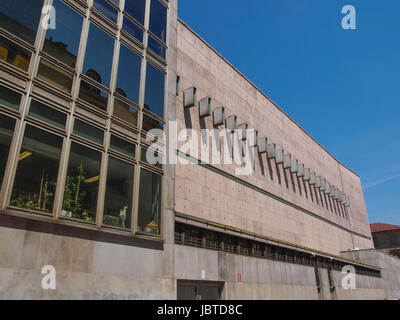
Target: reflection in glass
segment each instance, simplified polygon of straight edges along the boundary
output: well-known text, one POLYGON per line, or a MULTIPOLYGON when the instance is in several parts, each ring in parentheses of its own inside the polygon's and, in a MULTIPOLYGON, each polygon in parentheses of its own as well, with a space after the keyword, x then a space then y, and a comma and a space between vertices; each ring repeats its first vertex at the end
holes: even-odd
POLYGON ((99 144, 103 144, 104 135, 104 131, 86 123, 78 119, 75 119, 74 126, 74 131, 72 131, 76 134, 99 144))
POLYGON ((30 104, 29 112, 29 116, 30 115, 38 119, 63 129, 65 128, 66 121, 67 117, 65 114, 45 105, 35 100, 32 100, 30 104))
POLYGON ((85 57, 83 69, 83 73, 90 77, 94 74, 98 74, 98 77, 92 79, 94 80, 108 87, 109 87, 110 77, 111 72, 113 55, 114 47, 114 39, 99 28, 94 25, 95 24, 90 24, 89 34, 88 37, 85 57))
POLYGON ((146 0, 125 0, 125 9, 123 9, 140 23, 143 25, 144 24, 144 20, 145 10, 146 0))
POLYGON ((107 110, 107 106, 108 94, 100 89, 82 80, 81 81, 79 94, 79 98, 101 109, 106 111, 107 110))
POLYGON ((134 23, 129 19, 126 17, 124 17, 123 22, 123 29, 126 31, 135 38, 139 40, 141 42, 143 42, 143 30, 134 23))
POLYGON ((138 103, 139 91, 140 84, 141 62, 141 58, 136 54, 125 46, 121 44, 119 61, 117 79, 117 92, 137 103, 138 103))
POLYGON ((125 121, 126 121, 135 126, 137 126, 138 110, 134 107, 127 104, 115 98, 114 103, 114 110, 113 114, 117 117, 125 121))
POLYGON ((111 135, 110 144, 110 148, 114 150, 122 153, 131 157, 134 157, 135 155, 135 145, 131 143, 117 137, 113 135, 111 135))
POLYGON ((0 188, 2 183, 5 171, 11 143, 15 124, 16 120, 1 114, 0 114, 0 188))
POLYGON ((0 0, 0 26, 8 31, 31 44, 35 42, 36 33, 38 28, 43 4, 43 0, 31 0, 27 1, 15 0, 0 0))
POLYGON ((63 140, 62 137, 57 136, 27 124, 25 131, 24 139, 18 159, 18 163, 10 204, 17 207, 46 212, 52 212, 56 187, 58 172, 63 140))
POLYGON ((140 171, 140 184, 139 199, 138 222, 138 231, 159 235, 160 233, 161 207, 161 182, 162 180, 160 175, 153 173, 142 168, 140 171))
POLYGON ((131 219, 133 190, 134 166, 120 160, 109 157, 107 176, 106 193, 104 206, 103 223, 106 225, 129 229, 131 228, 131 219))
POLYGON ((56 29, 49 28, 46 33, 46 39, 44 44, 43 51, 71 67, 75 68, 76 61, 78 53, 83 17, 59 0, 55 0, 53 5, 56 11, 56 29))
POLYGON ((166 41, 166 30, 167 12, 167 8, 158 0, 151 0, 150 22, 149 29, 152 32, 158 37, 165 43, 166 41))
POLYGON ((30 52, 20 47, 7 39, 0 36, 0 59, 9 63, 26 72, 28 72, 30 62, 31 54, 30 52))
POLYGON ((145 103, 144 108, 149 110, 157 115, 162 118, 164 117, 164 101, 165 79, 165 74, 155 67, 150 63, 147 62, 146 76, 145 99, 145 103))
POLYGON ((142 127, 144 131, 149 131, 152 129, 163 129, 163 123, 150 117, 145 114, 143 116, 143 125, 142 127))
POLYGON ((65 217, 79 219, 89 222, 95 222, 97 205, 98 189, 100 176, 101 158, 101 153, 76 143, 72 142, 71 147, 64 193, 62 216, 65 217))
POLYGON ((20 105, 22 95, 12 90, 0 85, 0 104, 9 107, 13 109, 18 110, 20 105))
POLYGON ((94 2, 93 6, 98 10, 106 17, 108 18, 115 23, 117 23, 118 13, 113 6, 110 5, 107 1, 103 0, 94 0, 94 2))
POLYGON ((66 92, 70 93, 72 88, 73 76, 69 73, 47 61, 43 59, 41 59, 38 71, 37 77, 42 80, 66 92))
POLYGON ((165 47, 151 36, 149 34, 148 41, 148 48, 152 50, 154 53, 158 54, 161 58, 165 59, 166 51, 165 47))

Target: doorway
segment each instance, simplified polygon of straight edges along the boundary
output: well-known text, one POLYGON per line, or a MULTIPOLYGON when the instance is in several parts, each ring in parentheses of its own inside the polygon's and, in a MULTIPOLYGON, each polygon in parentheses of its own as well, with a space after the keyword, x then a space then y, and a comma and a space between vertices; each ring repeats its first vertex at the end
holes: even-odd
POLYGON ((199 281, 178 280, 177 287, 177 300, 220 300, 224 284, 223 282, 199 281))

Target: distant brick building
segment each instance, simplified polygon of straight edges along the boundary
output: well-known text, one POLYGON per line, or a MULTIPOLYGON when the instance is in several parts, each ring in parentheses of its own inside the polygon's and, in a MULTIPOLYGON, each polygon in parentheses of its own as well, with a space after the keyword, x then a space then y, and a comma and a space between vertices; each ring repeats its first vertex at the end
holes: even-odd
POLYGON ((375 248, 380 250, 386 253, 396 256, 400 258, 400 226, 393 225, 381 223, 375 223, 371 225, 371 230, 375 247, 375 248))

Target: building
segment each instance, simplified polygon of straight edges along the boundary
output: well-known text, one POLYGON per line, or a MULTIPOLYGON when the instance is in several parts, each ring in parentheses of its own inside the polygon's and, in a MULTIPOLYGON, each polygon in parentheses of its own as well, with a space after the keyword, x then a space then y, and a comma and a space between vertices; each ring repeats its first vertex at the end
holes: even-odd
POLYGON ((371 230, 375 247, 375 248, 380 250, 386 253, 400 258, 400 226, 393 225, 381 223, 372 223, 371 226, 371 230))
POLYGON ((5 299, 293 299, 376 299, 399 298, 400 285, 393 281, 400 271, 400 262, 375 252, 359 177, 336 159, 238 71, 177 17, 177 0, 33 0, 28 2, 5 0, 0 3, 0 184, 0 298, 5 299), (56 268, 56 290, 44 290, 41 285, 43 266, 56 268), (356 290, 345 290, 342 286, 343 270, 356 271, 356 290), (167 159, 164 164, 151 161, 148 154, 167 159), (216 149, 220 162, 206 161, 216 149), (198 144, 188 151, 185 147, 197 139, 198 144), (215 144, 204 152, 207 141, 215 144))

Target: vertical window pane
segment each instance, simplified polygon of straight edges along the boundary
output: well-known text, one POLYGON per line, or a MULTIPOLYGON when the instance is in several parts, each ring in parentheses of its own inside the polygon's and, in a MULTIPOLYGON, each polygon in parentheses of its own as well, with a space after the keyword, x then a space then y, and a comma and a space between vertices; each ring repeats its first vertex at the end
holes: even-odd
POLYGON ((164 42, 166 42, 166 30, 167 12, 167 8, 158 0, 151 0, 150 23, 149 28, 151 32, 152 32, 164 42))
POLYGON ((79 219, 90 222, 95 222, 96 216, 97 202, 99 181, 101 162, 101 153, 73 142, 72 141, 71 147, 64 193, 62 216, 79 219))
POLYGON ((161 216, 161 183, 162 179, 160 175, 151 172, 141 168, 140 179, 139 204, 138 221, 138 230, 140 231, 158 235, 160 234, 161 216))
POLYGON ((88 37, 86 51, 83 69, 84 74, 90 77, 94 80, 108 87, 109 87, 110 76, 111 72, 113 55, 114 47, 114 39, 91 23, 88 37))
POLYGON ((115 23, 117 23, 118 13, 115 9, 115 8, 110 5, 107 1, 103 0, 94 0, 94 7, 101 12, 104 16, 108 18, 115 23))
POLYGON ((42 58, 38 69, 38 73, 37 77, 42 80, 66 92, 70 93, 72 88, 73 76, 69 73, 58 67, 50 63, 43 59, 42 58))
POLYGON ((83 17, 70 8, 59 0, 55 0, 53 4, 56 14, 56 28, 54 29, 49 28, 46 33, 46 38, 43 49, 47 53, 69 66, 75 68, 76 61, 78 53, 83 17))
POLYGON ((140 83, 141 63, 141 58, 136 54, 125 46, 121 44, 120 51, 117 80, 117 92, 137 103, 138 101, 140 83))
POLYGON ((0 26, 10 32, 24 40, 32 44, 34 43, 43 5, 43 0, 31 0, 27 1, 15 0, 0 0, 0 26))
POLYGON ((134 107, 127 104, 116 99, 114 101, 114 110, 113 114, 117 117, 125 121, 126 121, 135 126, 137 126, 138 110, 134 107))
POLYGON ((149 131, 152 129, 163 129, 163 123, 150 117, 146 115, 143 115, 143 130, 148 131, 149 131))
POLYGON ((107 109, 108 94, 100 89, 86 82, 81 80, 79 95, 79 98, 101 109, 106 111, 107 109))
POLYGON ((11 143, 15 124, 15 120, 9 117, 0 114, 0 188, 2 183, 4 176, 5 171, 11 143))
POLYGON ((46 212, 52 212, 56 187, 58 172, 63 140, 62 138, 27 124, 25 131, 24 139, 19 156, 18 163, 10 205, 18 207, 46 212))
POLYGON ((150 158, 150 159, 154 158, 158 159, 161 155, 159 155, 158 151, 150 149, 141 148, 141 161, 153 166, 158 167, 156 168, 162 169, 162 162, 161 164, 159 160, 155 163, 154 164, 149 162, 147 158, 148 155, 150 158))
POLYGON ((0 104, 9 107, 13 109, 18 110, 20 105, 22 95, 12 90, 0 85, 0 104))
POLYGON ((0 36, 0 59, 9 63, 13 65, 26 72, 28 71, 30 62, 31 54, 30 52, 18 46, 12 42, 0 36))
POLYGON ((162 72, 151 64, 147 62, 146 79, 145 105, 144 107, 162 118, 163 118, 164 114, 164 100, 165 80, 165 76, 163 72, 162 72))
POLYGON ((138 26, 130 20, 128 18, 124 17, 123 24, 123 29, 126 31, 135 38, 139 40, 141 42, 143 42, 143 30, 138 26))
POLYGON ((103 223, 107 225, 130 229, 131 227, 131 219, 133 190, 134 166, 119 160, 110 157, 109 159, 107 177, 105 202, 104 207, 103 223))
POLYGON ((122 153, 127 155, 131 157, 134 157, 135 155, 135 149, 136 149, 135 145, 117 137, 113 135, 112 134, 110 141, 110 148, 114 150, 122 153))
POLYGON ((164 59, 165 59, 166 55, 166 50, 164 46, 152 37, 149 34, 148 41, 148 48, 152 50, 153 52, 157 54, 164 59))
POLYGON ((30 115, 38 119, 63 129, 65 128, 66 121, 67 117, 65 114, 45 105, 35 100, 32 100, 30 104, 29 115, 30 115))
POLYGON ((125 11, 143 25, 144 24, 145 8, 146 0, 125 0, 125 11))
POLYGON ((99 144, 103 144, 104 135, 104 131, 88 124, 78 119, 75 119, 74 126, 74 133, 88 139, 93 141, 99 144))

